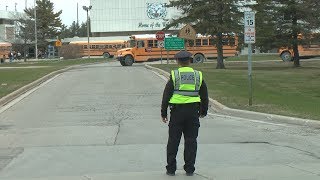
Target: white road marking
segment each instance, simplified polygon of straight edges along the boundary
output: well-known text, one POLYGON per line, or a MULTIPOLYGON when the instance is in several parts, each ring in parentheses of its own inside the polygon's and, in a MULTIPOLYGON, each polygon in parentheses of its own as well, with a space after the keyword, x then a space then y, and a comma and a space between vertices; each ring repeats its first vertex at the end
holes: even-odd
POLYGON ((208 115, 213 116, 219 117, 226 118, 239 121, 247 121, 256 123, 265 124, 278 126, 285 127, 291 127, 290 125, 275 123, 268 122, 256 120, 247 119, 238 117, 231 116, 225 115, 221 115, 217 114, 207 113, 208 115))
POLYGON ((32 89, 21 95, 17 98, 8 103, 2 107, 0 109, 0 114, 7 110, 28 96, 40 88, 47 84, 51 81, 57 77, 61 75, 62 74, 58 74, 53 77, 42 83, 38 86, 32 89))

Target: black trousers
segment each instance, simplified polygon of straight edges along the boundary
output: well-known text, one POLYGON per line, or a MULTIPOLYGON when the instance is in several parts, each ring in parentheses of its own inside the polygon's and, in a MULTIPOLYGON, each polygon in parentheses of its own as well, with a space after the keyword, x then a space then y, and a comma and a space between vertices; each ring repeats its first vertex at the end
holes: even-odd
POLYGON ((175 172, 177 168, 176 161, 176 157, 182 134, 183 132, 185 142, 184 143, 184 162, 185 160, 184 170, 189 173, 193 173, 195 170, 195 164, 197 149, 197 143, 198 131, 200 126, 199 117, 199 103, 190 103, 192 104, 174 105, 171 109, 171 113, 169 125, 169 135, 167 147, 167 164, 166 168, 168 172, 175 172))

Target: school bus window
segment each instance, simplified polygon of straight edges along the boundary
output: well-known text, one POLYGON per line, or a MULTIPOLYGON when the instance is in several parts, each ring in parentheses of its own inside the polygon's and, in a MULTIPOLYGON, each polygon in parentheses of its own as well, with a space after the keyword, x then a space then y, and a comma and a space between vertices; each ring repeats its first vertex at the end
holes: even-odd
POLYGON ((202 45, 205 46, 209 45, 208 44, 208 39, 203 39, 202 41, 202 45))
POLYGON ((319 42, 320 38, 319 39, 317 38, 312 38, 309 43, 314 45, 318 45, 319 47, 320 44, 320 40, 319 42))
POLYGON ((136 43, 136 41, 134 40, 130 40, 130 47, 135 47, 136 43))
POLYGON ((223 46, 224 45, 228 45, 229 43, 228 39, 227 38, 223 38, 222 41, 223 46))
POLYGON ((137 44, 138 49, 139 48, 144 47, 144 42, 142 41, 138 41, 137 44))
POLYGON ((153 40, 148 40, 148 47, 153 47, 153 40))
POLYGON ((158 47, 158 40, 154 40, 153 48, 154 47, 158 47))
POLYGON ((97 46, 100 48, 98 49, 102 49, 106 46, 102 45, 97 46))
POLYGON ((210 46, 216 45, 216 39, 214 38, 210 38, 209 41, 209 45, 212 45, 210 46))
POLYGON ((187 40, 187 44, 189 47, 193 47, 194 45, 194 40, 187 40))
POLYGON ((201 46, 201 39, 196 39, 196 46, 201 46))
POLYGON ((87 45, 85 45, 84 44, 83 49, 87 49, 87 45))
POLYGON ((231 46, 235 46, 235 38, 230 38, 229 41, 229 45, 231 46))

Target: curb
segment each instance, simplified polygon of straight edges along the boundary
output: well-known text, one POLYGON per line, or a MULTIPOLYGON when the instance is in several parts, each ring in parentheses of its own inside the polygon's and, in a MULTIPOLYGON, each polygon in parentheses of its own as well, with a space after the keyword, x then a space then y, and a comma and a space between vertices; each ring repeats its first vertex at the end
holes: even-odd
MULTIPOLYGON (((272 122, 276 122, 290 124, 304 126, 306 126, 314 128, 320 128, 320 121, 315 120, 305 119, 293 117, 284 116, 280 115, 263 113, 251 111, 235 109, 230 108, 226 106, 211 98, 209 98, 209 106, 212 110, 221 114, 226 115, 237 117, 263 121, 272 122)), ((146 64, 145 67, 162 75, 168 79, 170 75, 169 73, 163 70, 146 64)))

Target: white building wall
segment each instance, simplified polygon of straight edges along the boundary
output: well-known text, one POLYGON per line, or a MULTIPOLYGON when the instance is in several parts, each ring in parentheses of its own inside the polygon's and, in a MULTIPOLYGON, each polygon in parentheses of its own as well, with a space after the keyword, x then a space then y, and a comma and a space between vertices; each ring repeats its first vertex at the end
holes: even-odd
POLYGON ((169 3, 169 0, 91 0, 92 9, 90 13, 91 23, 91 32, 108 32, 131 31, 146 31, 159 30, 163 29, 168 21, 169 20, 179 15, 178 10, 174 8, 168 8, 164 7, 164 3, 169 3))
POLYGON ((6 24, 6 22, 11 21, 13 21, 20 17, 24 17, 24 13, 22 13, 14 11, 0 11, 0 22, 4 22, 5 23, 0 23, 0 42, 14 42, 16 39, 16 34, 17 34, 19 29, 15 22, 14 22, 11 24, 6 24))
POLYGON ((5 33, 5 25, 1 25, 0 23, 0 42, 5 42, 6 38, 5 33))

